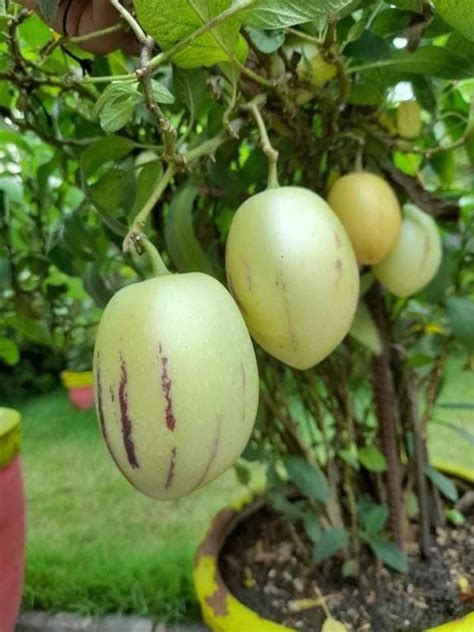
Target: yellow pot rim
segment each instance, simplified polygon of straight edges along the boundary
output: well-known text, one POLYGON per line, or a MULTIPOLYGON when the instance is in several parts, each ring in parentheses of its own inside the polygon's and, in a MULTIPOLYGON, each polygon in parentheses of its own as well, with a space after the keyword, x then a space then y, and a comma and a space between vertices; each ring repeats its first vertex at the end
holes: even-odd
POLYGON ((21 444, 21 416, 19 412, 13 409, 7 408, 0 408, 0 471, 8 466, 15 457, 20 452, 21 444))
POLYGON ((90 371, 79 372, 69 371, 63 371, 60 375, 62 383, 66 389, 85 388, 93 386, 93 373, 90 371))
MULTIPOLYGON (((233 596, 225 584, 219 570, 218 558, 225 540, 234 528, 249 515, 258 509, 259 505, 264 503, 263 499, 253 495, 247 494, 234 504, 221 510, 214 518, 198 548, 195 557, 193 571, 194 586, 201 609, 204 622, 214 632, 289 632, 293 632, 293 629, 263 618, 246 606, 233 596)), ((474 632, 474 611, 465 617, 425 631, 426 632, 474 632)))

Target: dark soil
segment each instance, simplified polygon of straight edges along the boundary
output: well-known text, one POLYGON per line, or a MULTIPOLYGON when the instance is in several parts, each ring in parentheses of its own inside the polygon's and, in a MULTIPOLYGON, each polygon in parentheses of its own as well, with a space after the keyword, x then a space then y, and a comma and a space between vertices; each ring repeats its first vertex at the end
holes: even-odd
POLYGON ((318 566, 308 562, 301 544, 309 544, 302 529, 294 530, 282 516, 265 507, 240 524, 228 538, 220 556, 220 568, 224 581, 233 594, 243 603, 264 617, 298 630, 318 632, 326 617, 320 603, 322 594, 333 617, 344 623, 350 632, 383 632, 420 631, 474 611, 474 516, 469 517, 465 525, 454 529, 439 529, 433 540, 430 560, 420 561, 417 544, 409 545, 410 571, 406 576, 390 572, 376 562, 366 553, 362 553, 360 568, 364 570, 358 580, 342 578, 340 561, 333 559, 318 566))

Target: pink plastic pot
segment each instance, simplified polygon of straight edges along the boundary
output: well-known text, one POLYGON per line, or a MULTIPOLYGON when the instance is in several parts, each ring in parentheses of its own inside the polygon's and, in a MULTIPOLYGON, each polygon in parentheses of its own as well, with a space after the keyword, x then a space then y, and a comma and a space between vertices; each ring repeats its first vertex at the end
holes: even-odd
POLYGON ((20 416, 16 411, 0 408, 0 632, 13 632, 20 608, 24 576, 25 542, 25 504, 21 460, 18 454, 20 439, 20 416))
POLYGON ((71 402, 77 409, 84 410, 88 410, 94 406, 94 394, 92 385, 86 387, 76 388, 72 388, 68 390, 69 397, 71 402))

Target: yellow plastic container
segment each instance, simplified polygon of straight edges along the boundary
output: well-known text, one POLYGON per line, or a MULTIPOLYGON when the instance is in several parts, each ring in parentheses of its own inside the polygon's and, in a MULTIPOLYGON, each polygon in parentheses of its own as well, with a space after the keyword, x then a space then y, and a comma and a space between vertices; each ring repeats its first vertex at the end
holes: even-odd
POLYGON ((21 417, 18 411, 8 408, 0 408, 0 470, 6 467, 20 451, 21 441, 21 417))
POLYGON ((66 389, 85 388, 93 386, 93 375, 91 371, 82 372, 64 371, 61 374, 61 380, 63 384, 66 389))
MULTIPOLYGON (((234 525, 245 508, 252 503, 253 497, 247 495, 243 499, 231 506, 220 511, 215 517, 197 551, 194 564, 193 576, 194 584, 204 621, 213 632, 293 632, 291 628, 266 620, 237 600, 226 587, 220 573, 218 565, 218 557, 225 539, 231 530, 230 525, 234 525)), ((425 632, 474 632, 474 612, 461 619, 446 624, 429 630, 425 632)))

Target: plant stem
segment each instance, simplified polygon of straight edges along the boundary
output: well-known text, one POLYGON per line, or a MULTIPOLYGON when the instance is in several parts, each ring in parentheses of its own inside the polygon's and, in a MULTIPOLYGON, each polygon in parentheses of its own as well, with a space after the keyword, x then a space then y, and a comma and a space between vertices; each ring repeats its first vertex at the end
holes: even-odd
POLYGON ((145 45, 147 41, 147 37, 146 35, 138 23, 128 10, 121 4, 120 0, 109 0, 110 3, 127 23, 129 24, 135 35, 138 41, 143 45, 145 45))
POLYGON ((258 104, 263 102, 264 98, 260 95, 246 105, 246 106, 252 113, 258 125, 261 139, 261 145, 264 152, 267 157, 269 166, 268 181, 267 189, 270 189, 279 187, 277 168, 279 155, 272 145, 269 138, 265 123, 259 109, 258 104))
POLYGON ((165 172, 159 179, 149 199, 136 217, 130 230, 125 238, 123 245, 123 249, 126 253, 129 250, 137 235, 143 236, 145 225, 150 214, 161 197, 166 188, 176 173, 176 168, 174 164, 170 163, 165 172))
POLYGON ((403 529, 403 509, 399 452, 396 429, 395 405, 393 377, 390 365, 390 358, 389 337, 386 311, 380 286, 376 283, 366 296, 367 303, 383 341, 383 349, 381 353, 373 356, 372 370, 373 374, 373 389, 381 439, 382 449, 387 462, 387 492, 391 526, 395 542, 403 550, 404 546, 403 529))
POLYGON ((70 37, 66 37, 57 41, 60 43, 67 44, 65 43, 81 44, 100 37, 110 35, 120 31, 124 30, 126 27, 123 22, 119 22, 119 23, 109 27, 80 36, 70 37))

